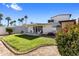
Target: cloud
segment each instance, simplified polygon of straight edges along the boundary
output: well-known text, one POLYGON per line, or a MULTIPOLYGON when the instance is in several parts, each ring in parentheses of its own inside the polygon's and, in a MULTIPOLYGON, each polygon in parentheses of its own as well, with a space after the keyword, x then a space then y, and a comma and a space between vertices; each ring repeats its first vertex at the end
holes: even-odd
POLYGON ((21 11, 23 9, 15 3, 12 3, 10 7, 15 10, 21 11))
POLYGON ((10 8, 9 4, 8 6, 7 4, 6 7, 10 8))
POLYGON ((14 3, 10 4, 5 4, 4 2, 3 6, 4 5, 8 8, 10 8, 14 10, 21 11, 22 9, 18 4, 14 3))

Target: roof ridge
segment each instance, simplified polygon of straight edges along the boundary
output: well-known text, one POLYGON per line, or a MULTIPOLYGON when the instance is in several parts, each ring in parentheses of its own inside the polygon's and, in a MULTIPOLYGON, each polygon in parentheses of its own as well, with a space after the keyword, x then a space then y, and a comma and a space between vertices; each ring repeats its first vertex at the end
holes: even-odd
POLYGON ((63 15, 70 15, 71 16, 73 14, 59 14, 54 16, 51 18, 63 15))

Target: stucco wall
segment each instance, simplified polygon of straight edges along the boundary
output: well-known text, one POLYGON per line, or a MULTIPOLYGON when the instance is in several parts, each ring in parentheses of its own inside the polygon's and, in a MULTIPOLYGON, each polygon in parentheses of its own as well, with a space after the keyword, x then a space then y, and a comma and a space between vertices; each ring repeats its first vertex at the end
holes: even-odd
POLYGON ((9 33, 6 32, 6 27, 0 27, 0 35, 4 35, 9 33))
MULTIPOLYGON (((26 27, 22 26, 17 26, 15 27, 10 27, 13 29, 13 33, 17 33, 15 34, 21 33, 21 31, 24 31, 24 33, 28 33, 27 32, 31 33, 31 30, 33 34, 33 26, 26 27)), ((49 25, 47 25, 43 26, 43 34, 47 34, 49 32, 55 32, 56 28, 53 28, 51 24, 49 25)), ((6 32, 6 27, 0 27, 0 35, 4 35, 9 33, 6 32)))
POLYGON ((64 20, 69 20, 70 19, 70 15, 59 15, 52 18, 53 20, 54 18, 54 22, 56 22, 64 20))
POLYGON ((43 27, 43 34, 46 34, 50 32, 54 32, 55 33, 56 32, 56 28, 51 25, 47 25, 43 27))
MULTIPOLYGON (((47 24, 49 25, 42 25, 43 27, 43 34, 46 34, 50 32, 54 32, 55 34, 56 30, 56 27, 53 27, 52 24, 47 24)), ((33 34, 33 26, 29 26, 28 29, 28 33, 29 31, 31 34, 31 30, 33 34)))
POLYGON ((54 27, 55 27, 61 24, 59 24, 59 21, 70 20, 70 14, 62 14, 52 17, 53 21, 54 19, 53 26, 54 27))
POLYGON ((13 32, 16 33, 21 33, 22 30, 24 33, 28 32, 27 28, 23 26, 17 26, 15 27, 11 27, 13 28, 13 32))

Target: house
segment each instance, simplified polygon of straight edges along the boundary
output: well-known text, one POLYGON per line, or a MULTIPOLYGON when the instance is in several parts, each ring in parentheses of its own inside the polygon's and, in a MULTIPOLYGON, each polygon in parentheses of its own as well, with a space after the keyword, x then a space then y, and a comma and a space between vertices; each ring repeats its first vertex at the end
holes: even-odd
POLYGON ((38 34, 48 34, 50 32, 55 33, 60 29, 66 26, 66 24, 72 25, 70 24, 75 24, 75 20, 70 20, 71 16, 71 14, 61 14, 51 17, 50 21, 49 19, 47 23, 34 23, 28 24, 21 26, 12 27, 15 34, 16 33, 25 33, 38 34))
MULTIPOLYGON (((32 24, 34 23, 30 24, 25 25, 25 26, 27 29, 27 33, 40 34, 46 34, 50 32, 56 33, 58 29, 59 27, 60 29, 60 25, 59 21, 61 21, 70 20, 71 16, 71 14, 61 14, 51 17, 51 20, 48 20, 48 23, 38 23, 32 24)), ((26 33, 26 32, 25 31, 25 33, 26 33)))
MULTIPOLYGON (((71 14, 61 14, 51 17, 50 21, 49 19, 47 23, 33 23, 20 26, 11 27, 13 28, 13 32, 17 34, 18 33, 25 33, 38 34, 48 34, 50 32, 55 33, 62 28, 63 28, 68 25, 70 25, 70 26, 74 24, 76 24, 76 19, 72 20, 71 19, 71 14)), ((1 26, 0 32, 1 30, 1 36, 4 32, 4 35, 6 33, 5 28, 7 27, 3 28, 1 26)), ((79 23, 79 18, 77 22, 79 23)))
POLYGON ((60 25, 59 21, 63 21, 70 20, 71 16, 71 14, 61 14, 51 17, 51 20, 48 20, 48 23, 38 23, 32 24, 34 23, 30 24, 26 24, 25 26, 19 27, 16 26, 14 29, 14 32, 16 33, 18 33, 16 32, 21 33, 22 30, 24 33, 38 34, 46 34, 50 32, 56 33, 58 29, 59 29, 61 24, 60 25))

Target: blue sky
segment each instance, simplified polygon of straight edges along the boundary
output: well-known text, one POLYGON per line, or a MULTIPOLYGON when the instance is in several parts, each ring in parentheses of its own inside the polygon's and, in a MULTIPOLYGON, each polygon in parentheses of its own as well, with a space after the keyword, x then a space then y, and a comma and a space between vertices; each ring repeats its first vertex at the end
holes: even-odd
MULTIPOLYGON (((5 4, 7 3, 2 4, 4 3, 0 4, 0 13, 3 13, 4 17, 4 18, 8 16, 9 16, 13 19, 11 20, 16 20, 17 22, 17 19, 23 17, 25 15, 27 15, 28 16, 27 23, 33 22, 34 23, 47 23, 48 19, 51 19, 49 18, 58 14, 65 14, 63 13, 69 14, 67 13, 72 14, 72 18, 78 18, 79 16, 79 4, 75 3, 68 3, 70 4, 66 3, 22 3, 16 4, 18 3, 12 4, 5 4)), ((4 25, 8 22, 4 20, 2 22, 4 25)), ((18 25, 18 22, 17 23, 18 25)))

